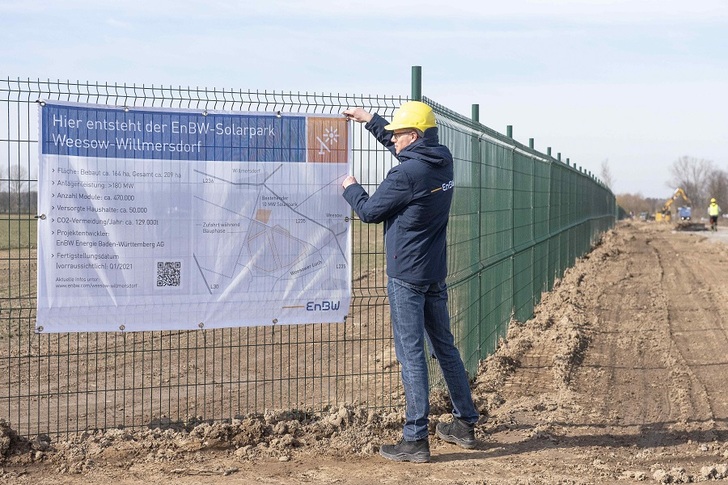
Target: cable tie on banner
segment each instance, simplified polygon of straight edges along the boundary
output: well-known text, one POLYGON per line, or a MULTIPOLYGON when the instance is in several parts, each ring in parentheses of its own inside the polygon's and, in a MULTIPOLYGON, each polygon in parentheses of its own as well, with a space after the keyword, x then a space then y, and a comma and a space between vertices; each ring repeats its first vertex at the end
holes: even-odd
POLYGON ((125 112, 129 112, 130 110, 131 109, 127 106, 126 105, 122 106, 123 111, 125 112))
POLYGON ((37 334, 38 333, 42 333, 44 331, 44 327, 43 326, 39 326, 35 328, 37 334))
POLYGON ((37 99, 36 102, 37 103, 42 107, 44 107, 46 105, 46 101, 42 99, 37 99))
POLYGON ((202 112, 202 116, 206 117, 207 115, 208 117, 208 112, 206 109, 202 112))
POLYGON ((45 214, 42 214, 38 215, 33 216, 37 219, 45 220, 46 219, 46 215, 45 214))
POLYGON ((124 326, 123 324, 119 326, 119 330, 123 332, 124 330, 125 332, 125 324, 124 326))
POLYGON ((276 117, 281 118, 282 116, 282 112, 279 110, 275 112, 276 116, 276 117))
POLYGON ((198 323, 198 328, 203 329, 205 325, 203 322, 199 322, 201 323, 198 323))

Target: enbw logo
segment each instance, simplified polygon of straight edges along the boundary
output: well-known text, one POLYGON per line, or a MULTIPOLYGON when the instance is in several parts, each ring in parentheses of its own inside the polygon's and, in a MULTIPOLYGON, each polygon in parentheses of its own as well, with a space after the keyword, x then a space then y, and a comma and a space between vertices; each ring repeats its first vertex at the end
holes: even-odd
POLYGON ((334 311, 339 310, 340 306, 340 301, 330 301, 324 300, 319 302, 311 301, 307 302, 306 307, 306 311, 334 311))
POLYGON ((450 181, 442 184, 442 190, 445 191, 449 190, 453 188, 454 188, 454 181, 452 180, 450 181))

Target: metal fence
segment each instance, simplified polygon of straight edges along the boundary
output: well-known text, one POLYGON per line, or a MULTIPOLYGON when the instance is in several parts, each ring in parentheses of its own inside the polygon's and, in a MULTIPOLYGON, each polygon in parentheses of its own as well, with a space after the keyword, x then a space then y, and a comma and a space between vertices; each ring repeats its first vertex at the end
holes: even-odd
MULTIPOLYGON (((271 409, 318 411, 344 403, 358 403, 372 408, 389 409, 403 402, 390 329, 381 226, 353 221, 353 301, 346 324, 321 323, 305 325, 151 332, 34 334, 37 265, 36 254, 36 210, 38 159, 38 100, 59 100, 115 106, 310 113, 340 113, 345 107, 360 106, 388 117, 407 97, 261 92, 202 88, 0 79, 0 418, 7 419, 20 435, 33 436, 42 433, 65 435, 96 428, 131 427, 225 419, 271 409)), ((600 234, 615 224, 616 208, 614 195, 590 174, 537 151, 478 123, 476 105, 469 119, 428 99, 422 98, 436 109, 442 141, 450 147, 455 157, 455 194, 449 227, 449 291, 453 330, 469 373, 474 374, 480 361, 495 349, 512 319, 528 320, 540 298, 578 257, 588 252, 600 234)), ((354 174, 371 193, 396 161, 358 124, 354 130, 354 174)), ((439 373, 433 367, 432 385, 439 384, 439 373)))

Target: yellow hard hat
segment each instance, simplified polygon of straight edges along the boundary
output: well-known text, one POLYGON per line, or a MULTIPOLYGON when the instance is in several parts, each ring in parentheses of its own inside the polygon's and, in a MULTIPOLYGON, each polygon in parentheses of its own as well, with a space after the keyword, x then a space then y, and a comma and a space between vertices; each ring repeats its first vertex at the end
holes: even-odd
POLYGON ((385 129, 391 131, 407 128, 412 128, 417 129, 423 132, 427 129, 436 126, 436 122, 434 113, 431 107, 424 103, 417 101, 410 101, 401 105, 395 112, 391 123, 385 126, 385 129))
POLYGON ((716 199, 715 198, 711 198, 711 203, 715 203, 716 201, 716 199))

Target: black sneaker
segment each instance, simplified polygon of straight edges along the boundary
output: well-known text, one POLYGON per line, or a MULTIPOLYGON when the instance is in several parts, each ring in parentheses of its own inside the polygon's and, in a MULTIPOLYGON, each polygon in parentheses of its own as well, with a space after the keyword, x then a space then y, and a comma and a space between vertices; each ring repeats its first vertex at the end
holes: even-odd
POLYGON ((380 455, 390 460, 397 461, 404 461, 420 463, 429 462, 430 458, 429 440, 426 438, 416 441, 407 441, 403 439, 398 443, 393 445, 383 445, 380 449, 380 455))
POLYGON ((476 446, 476 442, 474 432, 474 425, 461 420, 455 417, 451 423, 447 423, 441 422, 436 425, 436 435, 445 441, 456 444, 467 449, 471 449, 476 446))

